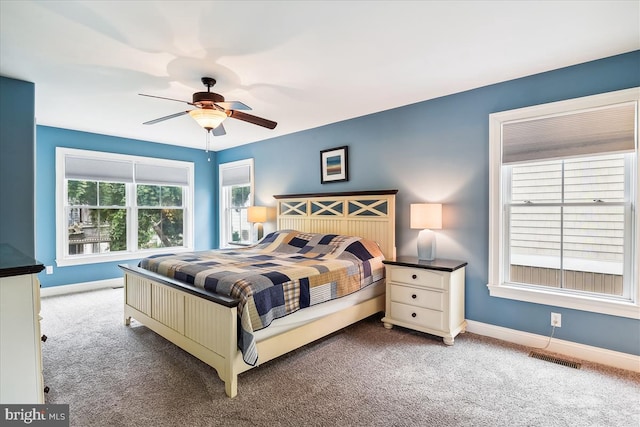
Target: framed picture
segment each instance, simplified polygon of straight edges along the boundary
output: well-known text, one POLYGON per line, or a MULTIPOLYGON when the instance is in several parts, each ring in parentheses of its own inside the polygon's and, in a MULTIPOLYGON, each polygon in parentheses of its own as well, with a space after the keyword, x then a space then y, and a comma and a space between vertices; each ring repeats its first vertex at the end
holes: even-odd
POLYGON ((320 151, 321 171, 321 183, 348 181, 348 147, 346 146, 334 148, 320 151))

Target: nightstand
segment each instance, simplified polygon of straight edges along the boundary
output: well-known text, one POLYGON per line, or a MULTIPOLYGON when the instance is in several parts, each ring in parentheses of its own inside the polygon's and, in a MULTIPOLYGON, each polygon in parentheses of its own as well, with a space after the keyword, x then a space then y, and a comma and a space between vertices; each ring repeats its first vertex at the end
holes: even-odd
POLYGON ((464 311, 465 303, 465 268, 467 262, 443 259, 428 261, 419 260, 415 257, 398 257, 394 260, 384 260, 386 271, 386 307, 385 316, 382 321, 388 330, 395 325, 442 337, 445 345, 453 345, 455 336, 466 330, 466 324, 464 311))

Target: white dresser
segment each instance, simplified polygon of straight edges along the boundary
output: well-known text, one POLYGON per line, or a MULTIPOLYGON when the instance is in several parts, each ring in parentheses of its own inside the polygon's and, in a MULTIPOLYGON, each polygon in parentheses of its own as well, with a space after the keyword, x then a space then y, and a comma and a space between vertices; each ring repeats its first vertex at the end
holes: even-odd
POLYGON ((44 386, 43 382, 40 323, 40 288, 37 273, 45 269, 43 265, 7 245, 0 245, 0 404, 44 404, 44 386))
POLYGON ((385 260, 386 272, 386 307, 385 316, 382 320, 386 328, 390 329, 395 325, 442 337, 445 344, 453 346, 455 337, 466 329, 465 312, 465 270, 466 262, 454 260, 437 259, 433 261, 420 261, 414 257, 399 257, 395 260, 385 260))

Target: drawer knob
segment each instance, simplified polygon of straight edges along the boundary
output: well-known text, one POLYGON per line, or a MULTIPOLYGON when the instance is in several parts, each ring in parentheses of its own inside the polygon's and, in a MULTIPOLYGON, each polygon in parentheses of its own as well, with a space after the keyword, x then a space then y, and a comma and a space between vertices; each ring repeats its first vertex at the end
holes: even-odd
POLYGON ((48 386, 45 386, 43 390, 44 392, 45 393, 49 393, 50 389, 48 386))
POLYGON ((411 298, 412 296, 412 299, 416 299, 417 297, 417 295, 416 294, 412 294, 411 298))
POLYGON ((41 337, 41 341, 44 342, 46 342, 48 338, 46 335, 42 335, 41 337))
POLYGON ((413 274, 412 277, 412 279, 417 279, 417 275, 415 274, 413 274))
POLYGON ((414 314, 413 312, 411 316, 414 318, 418 315, 414 312, 414 314))

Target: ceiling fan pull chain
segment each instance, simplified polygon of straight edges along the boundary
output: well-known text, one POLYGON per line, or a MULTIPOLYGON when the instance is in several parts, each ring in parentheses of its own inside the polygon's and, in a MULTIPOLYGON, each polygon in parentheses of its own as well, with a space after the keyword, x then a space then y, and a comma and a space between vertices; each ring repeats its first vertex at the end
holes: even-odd
POLYGON ((206 136, 206 151, 208 158, 208 162, 210 162, 210 145, 211 133, 211 129, 207 129, 206 136))

